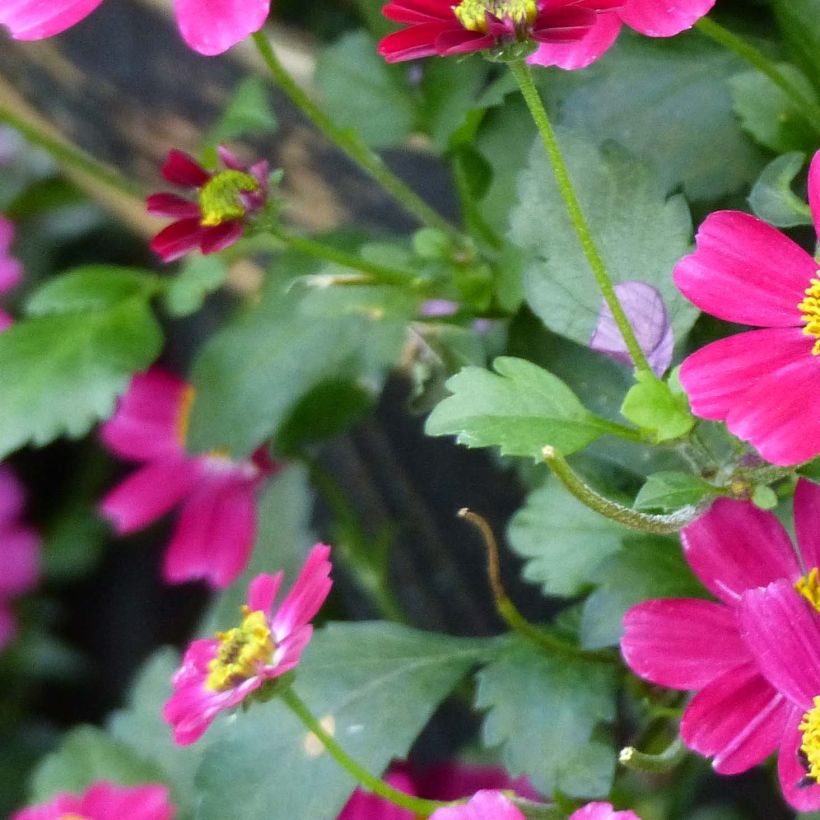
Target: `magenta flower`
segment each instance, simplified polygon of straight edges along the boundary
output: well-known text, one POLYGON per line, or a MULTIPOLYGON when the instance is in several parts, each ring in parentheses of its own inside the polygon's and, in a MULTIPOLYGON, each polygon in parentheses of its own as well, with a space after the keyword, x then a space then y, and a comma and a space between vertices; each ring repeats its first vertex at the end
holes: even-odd
POLYGON ((39 578, 40 540, 36 532, 19 521, 25 505, 25 493, 22 485, 7 465, 0 464, 0 560, 0 648, 6 646, 16 633, 16 621, 10 607, 12 600, 34 588, 39 578))
MULTIPOLYGON (((269 13, 270 0, 175 0, 174 4, 180 33, 188 45, 199 53, 210 56, 222 53, 262 27, 269 13)), ((5 25, 17 40, 38 40, 59 34, 84 19, 100 5, 103 0, 16 0, 0 4, 0 25, 5 25)))
MULTIPOLYGON (((626 281, 615 285, 616 294, 653 371, 660 377, 668 368, 672 359, 674 339, 666 308, 660 292, 649 284, 638 281, 626 281)), ((591 348, 627 365, 634 365, 622 335, 606 302, 602 301, 598 321, 589 343, 591 348)))
POLYGON ((263 160, 249 167, 244 167, 226 147, 219 146, 218 151, 225 169, 213 173, 206 170, 187 154, 175 149, 170 151, 161 171, 165 179, 178 186, 197 191, 197 200, 193 201, 173 193, 156 193, 147 198, 147 209, 152 215, 172 217, 176 220, 157 234, 151 242, 151 248, 166 262, 174 261, 197 248, 204 254, 217 252, 235 243, 243 234, 246 218, 264 207, 268 193, 268 162, 263 160))
MULTIPOLYGON (((374 793, 357 788, 339 815, 337 820, 395 820, 415 820, 416 813, 398 806, 374 793)), ((418 796, 417 786, 412 777, 405 771, 399 769, 389 771, 383 779, 394 788, 409 795, 418 796)))
POLYGON ((610 9, 621 4, 624 0, 462 0, 456 3, 449 0, 391 0, 383 8, 383 15, 407 27, 382 39, 377 50, 389 62, 406 61, 435 55, 446 56, 493 49, 505 49, 522 43, 526 49, 530 43, 563 43, 577 41, 589 32, 595 24, 597 11, 610 9))
POLYGON ((709 12, 716 0, 673 0, 667 3, 656 0, 623 0, 619 8, 599 15, 593 28, 580 40, 567 43, 545 43, 529 58, 527 62, 546 66, 555 65, 568 70, 581 69, 596 61, 613 45, 624 24, 642 34, 652 37, 668 37, 676 35, 689 28, 698 20, 709 12))
POLYGON ((525 815, 502 792, 495 790, 480 790, 466 804, 438 809, 432 813, 430 820, 526 820, 525 815))
MULTIPOLYGON (((675 282, 684 295, 702 310, 724 320, 762 328, 718 340, 695 352, 684 361, 679 375, 695 416, 723 421, 735 436, 754 445, 765 460, 783 467, 800 463, 820 454, 820 416, 809 397, 820 391, 820 280, 817 261, 793 241, 761 220, 742 212, 724 211, 709 215, 697 233, 697 251, 681 260, 674 272, 675 282)), ((809 199, 816 229, 820 234, 820 151, 812 159, 809 177, 809 199)))
POLYGON ((762 673, 785 699, 787 714, 781 734, 778 772, 785 799, 800 812, 820 809, 820 624, 818 620, 819 599, 816 582, 809 595, 805 589, 799 594, 791 584, 782 580, 746 593, 740 606, 740 621, 742 633, 762 673))
POLYGON ((782 744, 783 730, 792 707, 761 673, 752 648, 740 636, 737 609, 744 592, 780 580, 796 585, 808 595, 820 595, 820 487, 801 478, 795 491, 794 508, 799 558, 785 530, 773 513, 763 511, 746 501, 718 499, 709 511, 682 531, 684 553, 694 572, 719 601, 684 599, 648 600, 626 612, 621 649, 628 666, 640 677, 668 688, 698 691, 685 710, 681 724, 681 735, 688 748, 713 759, 713 767, 721 774, 737 774, 759 764, 782 744))
POLYGON ((188 419, 194 396, 193 388, 177 377, 155 367, 146 373, 134 376, 113 417, 101 427, 101 438, 110 450, 124 458, 143 463, 140 467, 107 495, 100 504, 100 512, 112 522, 117 533, 126 534, 139 530, 181 504, 181 514, 163 561, 163 577, 172 584, 202 578, 215 587, 225 587, 238 577, 248 563, 256 534, 256 489, 276 468, 262 448, 249 460, 236 461, 219 452, 191 456, 185 450, 188 419))
MULTIPOLYGON (((14 237, 14 224, 0 214, 0 294, 17 286, 22 279, 22 267, 19 261, 9 254, 14 237)), ((0 331, 4 330, 11 325, 13 321, 11 316, 0 309, 0 331)))
POLYGON ((10 820, 64 820, 76 818, 80 820, 172 820, 176 809, 170 804, 168 787, 160 785, 147 785, 132 787, 122 787, 106 781, 99 781, 91 785, 81 796, 62 792, 47 803, 26 808, 15 813, 10 820))
POLYGON ((312 549, 293 587, 273 614, 272 609, 283 579, 283 573, 258 575, 250 584, 247 605, 241 608, 244 616, 240 626, 217 634, 214 638, 197 640, 190 644, 173 679, 174 692, 163 709, 164 718, 173 727, 174 741, 179 744, 190 744, 199 739, 219 712, 237 705, 265 683, 283 675, 295 667, 312 635, 311 621, 321 607, 331 588, 329 555, 330 547, 318 543, 312 549))
POLYGON ((623 811, 616 811, 610 803, 596 802, 587 804, 573 813, 568 820, 641 820, 634 812, 629 810, 623 811))

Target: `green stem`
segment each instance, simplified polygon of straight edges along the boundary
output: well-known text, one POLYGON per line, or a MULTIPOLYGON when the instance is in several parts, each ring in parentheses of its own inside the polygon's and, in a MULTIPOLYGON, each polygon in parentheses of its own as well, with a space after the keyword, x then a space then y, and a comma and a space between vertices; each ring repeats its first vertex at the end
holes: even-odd
POLYGON ((0 122, 8 125, 15 129, 30 143, 45 150, 59 163, 69 169, 81 172, 110 187, 130 196, 142 198, 144 194, 140 188, 113 170, 103 166, 90 155, 64 141, 52 137, 44 133, 35 125, 3 106, 0 106, 0 122))
POLYGON ((623 748, 619 755, 619 762, 626 767, 635 770, 649 772, 666 772, 677 766, 685 758, 687 751, 680 737, 677 737, 664 751, 658 754, 649 754, 641 752, 631 746, 623 748))
POLYGON ((553 168, 560 195, 564 202, 585 256, 596 280, 603 297, 613 316, 637 370, 654 375, 614 289, 613 283, 595 243, 574 189, 554 131, 527 64, 522 59, 508 63, 516 80, 538 130, 553 168))
POLYGON ((803 118, 812 125, 816 132, 820 134, 820 106, 811 100, 806 98, 803 92, 786 76, 781 71, 776 64, 762 52, 750 43, 736 34, 728 30, 709 17, 703 17, 694 25, 699 31, 721 45, 737 54, 765 75, 792 99, 803 118))
POLYGON ((290 687, 281 694, 281 699, 302 722, 308 730, 315 735, 335 761, 362 785, 366 789, 401 807, 427 818, 437 809, 458 804, 460 801, 449 803, 423 799, 401 792, 373 775, 359 763, 351 758, 325 729, 321 725, 307 706, 290 687))
POLYGON ((693 521, 701 512, 697 506, 688 506, 668 515, 650 515, 624 506, 602 496, 582 481, 575 473, 563 457, 554 447, 547 446, 543 448, 543 457, 553 472, 569 492, 586 506, 603 516, 633 529, 654 534, 669 534, 674 533, 693 521))
POLYGON ((368 274, 381 283, 393 285, 407 286, 414 289, 423 289, 427 282, 425 278, 415 273, 373 262, 355 254, 348 253, 335 247, 290 232, 277 225, 267 227, 267 231, 272 235, 301 253, 330 261, 342 266, 368 274))
POLYGON ((278 85, 327 138, 337 145, 385 188, 397 200, 422 223, 446 232, 450 235, 457 235, 455 229, 408 186, 388 169, 379 156, 368 147, 355 132, 339 126, 315 104, 296 82, 278 59, 267 37, 262 30, 252 35, 257 49, 278 85))
POLYGON ((638 429, 626 426, 602 417, 594 416, 594 421, 595 425, 607 433, 628 441, 641 442, 647 441, 646 435, 638 429))

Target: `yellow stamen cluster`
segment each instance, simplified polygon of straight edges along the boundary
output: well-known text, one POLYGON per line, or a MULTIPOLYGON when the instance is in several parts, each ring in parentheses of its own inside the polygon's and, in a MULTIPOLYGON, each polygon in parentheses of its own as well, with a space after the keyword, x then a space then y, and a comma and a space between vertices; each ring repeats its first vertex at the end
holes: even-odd
POLYGON ((536 0, 464 0, 452 9, 463 26, 470 31, 481 32, 487 32, 486 14, 487 12, 502 20, 510 18, 517 28, 533 23, 537 16, 537 9, 536 0))
POLYGON ((795 590, 811 604, 816 611, 820 612, 820 579, 818 579, 818 568, 813 568, 807 576, 802 576, 794 585, 795 590))
POLYGON ((234 687, 257 674, 259 666, 271 661, 275 647, 265 614, 260 611, 250 611, 246 606, 242 608, 244 616, 241 625, 226 632, 220 632, 215 635, 221 642, 217 655, 209 664, 209 674, 205 684, 206 688, 216 691, 224 691, 234 687))
POLYGON ((228 220, 240 219, 245 215, 246 209, 240 197, 240 193, 249 193, 258 191, 260 187, 259 182, 249 174, 234 169, 230 169, 214 174, 200 190, 199 197, 199 202, 202 215, 200 223, 204 226, 217 226, 228 220))
MULTIPOLYGON (((812 277, 810 286, 805 291, 805 298, 796 306, 801 313, 801 320, 805 325, 802 333, 816 338, 812 351, 812 355, 820 355, 820 279, 812 277)), ((817 275, 820 276, 820 270, 817 275)))
POLYGON ((804 714, 798 729, 803 733, 800 751, 808 771, 808 776, 820 784, 820 696, 814 698, 814 707, 804 714))

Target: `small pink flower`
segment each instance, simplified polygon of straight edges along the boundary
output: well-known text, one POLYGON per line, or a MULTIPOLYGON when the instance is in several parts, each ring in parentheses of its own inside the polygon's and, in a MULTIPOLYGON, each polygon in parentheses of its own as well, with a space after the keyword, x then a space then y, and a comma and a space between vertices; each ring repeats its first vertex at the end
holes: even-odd
POLYGON ((610 803, 598 802, 588 803, 588 804, 574 812, 568 820, 641 820, 634 812, 629 810, 623 811, 616 811, 610 803))
MULTIPOLYGON (((270 0, 174 0, 179 29, 187 44, 199 53, 210 56, 222 53, 262 27, 269 13, 270 0)), ((5 25, 17 40, 37 40, 59 34, 82 20, 99 6, 103 0, 17 0, 0 4, 0 25, 5 25)))
POLYGON ((791 708, 787 700, 763 677, 753 650, 740 635, 737 610, 744 592, 779 580, 798 585, 808 596, 820 594, 817 569, 820 565, 820 487, 801 478, 797 485, 794 501, 795 529, 800 550, 796 552, 785 530, 773 513, 762 511, 749 502, 718 498, 709 511, 681 532, 685 557, 698 577, 719 600, 667 599, 646 601, 630 609, 624 617, 625 632, 620 645, 628 666, 639 676, 654 683, 674 689, 698 691, 682 715, 681 735, 688 748, 713 759, 713 768, 720 774, 738 774, 762 762, 780 746, 791 708))
POLYGON ((164 559, 163 577, 172 584, 202 578, 215 587, 225 587, 238 577, 248 563, 256 534, 256 490, 263 480, 277 469, 261 447, 251 460, 236 461, 219 452, 192 456, 185 451, 188 418, 194 397, 193 388, 177 377, 154 367, 146 373, 134 376, 114 415, 101 429, 102 440, 111 451, 126 459, 142 462, 140 467, 107 495, 100 504, 100 512, 111 521, 119 535, 137 531, 181 504, 181 514, 164 559))
POLYGON ((169 152, 161 174, 172 184, 197 191, 197 200, 193 201, 173 193, 158 193, 147 197, 147 209, 152 215, 173 217, 177 220, 158 233, 151 242, 151 248, 166 262, 174 261, 198 247, 204 255, 217 252, 235 243, 242 235, 247 216, 260 210, 266 203, 268 192, 268 163, 263 160, 249 167, 244 167, 226 147, 219 146, 218 153, 226 169, 213 172, 207 171, 187 154, 175 149, 169 152))
POLYGON ((313 547, 297 580, 276 611, 271 615, 283 578, 283 573, 258 575, 250 584, 247 605, 242 608, 244 616, 241 626, 217 634, 215 638, 196 640, 190 644, 173 679, 174 692, 163 709, 164 718, 173 727, 174 741, 179 744, 190 744, 199 739, 219 712, 237 705, 266 682, 281 676, 295 667, 312 635, 311 621, 321 607, 331 588, 329 546, 318 544, 313 547))
POLYGON ((16 631, 16 621, 10 607, 11 601, 34 588, 39 578, 40 540, 36 532, 19 521, 25 504, 25 492, 21 484, 7 465, 0 464, 0 649, 9 643, 16 631))
POLYGON ((132 787, 122 787, 106 781, 99 781, 91 785, 82 795, 61 793, 47 803, 23 809, 12 815, 11 820, 65 820, 69 818, 79 818, 83 820, 172 820, 176 809, 170 804, 168 787, 160 785, 147 785, 132 787))
POLYGON ((716 0, 674 0, 668 3, 657 0, 624 0, 618 9, 599 15, 593 28, 581 39, 575 42, 542 44, 529 59, 530 63, 548 66, 555 65, 568 70, 584 68, 600 58, 615 42, 623 24, 645 35, 652 37, 668 37, 676 35, 689 28, 698 20, 709 12, 716 0))
POLYGON ((480 790, 466 804, 438 809, 432 813, 430 820, 526 820, 525 815, 501 791, 493 790, 480 790))
MULTIPOLYGON (((742 212, 724 211, 709 215, 698 232, 696 252, 682 259, 674 271, 675 282, 684 295, 702 310, 723 320, 762 327, 713 342, 688 357, 681 367, 680 380, 689 398, 693 413, 702 418, 724 421, 735 436, 754 445, 765 460, 783 467, 800 463, 820 454, 820 417, 811 398, 820 392, 820 275, 817 260, 793 241, 761 220, 742 212)), ((809 200, 817 232, 820 236, 820 151, 812 159, 809 176, 809 200)))

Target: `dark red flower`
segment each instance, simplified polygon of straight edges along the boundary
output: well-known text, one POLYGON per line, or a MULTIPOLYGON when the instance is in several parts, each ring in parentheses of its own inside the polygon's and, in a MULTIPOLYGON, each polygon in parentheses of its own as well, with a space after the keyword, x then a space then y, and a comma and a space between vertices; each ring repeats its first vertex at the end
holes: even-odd
POLYGON ((267 200, 268 188, 268 162, 260 161, 249 167, 242 166, 227 148, 220 146, 218 152, 225 169, 211 173, 205 170, 190 155, 175 149, 170 151, 161 172, 165 179, 179 187, 197 190, 197 200, 193 201, 173 193, 158 193, 147 197, 147 210, 154 215, 176 217, 175 221, 157 234, 151 242, 151 248, 166 262, 174 261, 197 247, 204 254, 214 253, 231 245, 241 237, 247 216, 261 209, 267 200))
POLYGON ((625 0, 464 0, 454 3, 450 0, 391 0, 383 9, 383 15, 397 22, 407 24, 406 28, 385 37, 379 44, 379 51, 389 63, 437 55, 441 56, 497 49, 514 57, 525 56, 532 51, 537 43, 565 43, 580 40, 590 31, 596 21, 597 12, 619 7, 625 0), (514 47, 521 44, 520 54, 514 47))

